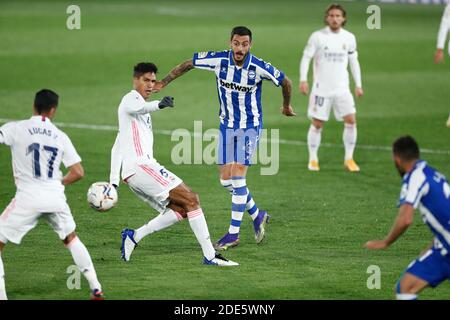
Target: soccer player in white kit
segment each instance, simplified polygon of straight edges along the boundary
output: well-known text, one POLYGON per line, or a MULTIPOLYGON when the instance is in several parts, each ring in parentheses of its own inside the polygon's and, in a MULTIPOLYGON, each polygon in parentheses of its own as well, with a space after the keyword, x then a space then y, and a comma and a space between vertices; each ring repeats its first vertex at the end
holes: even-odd
POLYGON ((354 35, 343 28, 346 21, 346 12, 342 6, 337 4, 332 4, 325 10, 325 21, 327 27, 312 33, 304 50, 300 65, 300 82, 299 89, 305 96, 309 91, 307 79, 310 60, 314 59, 314 81, 309 100, 308 115, 312 122, 307 137, 309 153, 308 169, 312 171, 319 171, 318 151, 321 140, 321 135, 324 122, 328 121, 331 109, 333 109, 335 117, 338 121, 344 121, 343 141, 345 148, 345 158, 344 165, 350 172, 359 172, 360 168, 353 159, 353 153, 355 148, 357 137, 356 119, 355 115, 356 111, 354 100, 349 87, 349 77, 347 69, 349 63, 355 84, 355 94, 358 98, 363 95, 361 79, 361 72, 356 49, 356 39, 354 35))
POLYGON ((34 114, 30 119, 21 121, 7 123, 0 127, 0 143, 10 146, 12 154, 13 171, 17 190, 15 196, 0 217, 0 300, 7 299, 4 278, 4 271, 1 253, 8 241, 19 245, 23 237, 38 224, 39 217, 46 219, 71 253, 74 261, 89 283, 92 299, 99 300, 103 299, 102 289, 97 277, 95 269, 87 249, 77 236, 75 230, 76 226, 64 194, 65 186, 75 182, 82 178, 84 173, 80 158, 68 136, 54 125, 51 121, 55 115, 58 104, 58 95, 50 90, 44 89, 36 93, 34 104, 34 114), (70 171, 63 177, 60 170, 61 163, 70 171))
POLYGON ((153 137, 151 113, 167 107, 173 107, 173 97, 165 97, 160 101, 146 102, 152 92, 156 79, 157 67, 152 63, 138 63, 134 68, 133 82, 134 88, 122 98, 118 109, 119 131, 112 149, 110 182, 117 187, 119 183, 120 170, 123 180, 138 197, 159 212, 158 216, 136 230, 126 228, 122 232, 122 260, 130 261, 131 254, 137 245, 145 236, 168 227, 182 220, 187 218, 192 229, 203 251, 203 263, 208 265, 225 266, 237 266, 237 263, 226 259, 215 251, 213 247, 205 218, 198 197, 181 179, 157 162, 153 155, 153 137))
MULTIPOLYGON (((447 37, 448 34, 450 30, 450 4, 447 4, 442 17, 437 39, 437 49, 435 53, 434 61, 436 64, 439 63, 443 62, 444 58, 444 52, 445 44, 447 37)), ((447 121, 447 127, 450 127, 450 114, 449 117, 447 121)), ((450 42, 449 40, 448 50, 449 56, 450 54, 450 42)))

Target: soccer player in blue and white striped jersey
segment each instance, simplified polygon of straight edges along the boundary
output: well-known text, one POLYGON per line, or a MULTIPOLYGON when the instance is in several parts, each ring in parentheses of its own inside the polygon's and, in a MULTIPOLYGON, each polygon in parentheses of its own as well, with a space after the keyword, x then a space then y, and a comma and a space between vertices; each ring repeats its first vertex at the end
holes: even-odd
POLYGON ((283 97, 282 113, 287 116, 296 116, 290 104, 291 96, 291 82, 284 73, 267 62, 252 55, 250 51, 252 44, 252 33, 248 28, 240 26, 233 28, 231 33, 230 50, 218 52, 211 51, 195 53, 192 59, 187 60, 176 67, 160 82, 155 85, 154 90, 160 90, 178 77, 195 68, 215 72, 220 109, 220 134, 218 154, 218 163, 220 167, 220 179, 222 186, 232 192, 232 218, 228 232, 215 245, 216 249, 223 250, 239 244, 239 232, 244 211, 247 210, 253 219, 256 243, 260 243, 265 237, 265 226, 269 217, 266 211, 258 209, 246 185, 246 175, 248 167, 251 163, 251 158, 256 149, 263 123, 262 108, 262 80, 269 80, 277 86, 281 86, 283 97))
POLYGON ((396 140, 393 146, 393 154, 396 167, 403 178, 399 204, 399 214, 388 236, 383 240, 375 240, 365 243, 366 248, 374 250, 387 248, 393 243, 406 231, 413 221, 414 210, 418 208, 424 221, 430 229, 434 236, 433 243, 426 252, 410 264, 398 282, 396 288, 396 297, 400 300, 417 300, 417 294, 428 286, 435 287, 450 277, 450 185, 444 176, 419 158, 419 148, 415 140, 410 135, 396 140))

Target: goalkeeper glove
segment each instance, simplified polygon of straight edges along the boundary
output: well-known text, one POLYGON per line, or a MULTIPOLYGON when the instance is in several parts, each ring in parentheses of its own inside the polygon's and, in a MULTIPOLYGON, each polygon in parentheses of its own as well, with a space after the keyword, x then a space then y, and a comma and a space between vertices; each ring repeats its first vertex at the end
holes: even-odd
POLYGON ((162 109, 168 107, 174 107, 174 98, 169 96, 165 96, 159 103, 158 105, 160 109, 162 109))

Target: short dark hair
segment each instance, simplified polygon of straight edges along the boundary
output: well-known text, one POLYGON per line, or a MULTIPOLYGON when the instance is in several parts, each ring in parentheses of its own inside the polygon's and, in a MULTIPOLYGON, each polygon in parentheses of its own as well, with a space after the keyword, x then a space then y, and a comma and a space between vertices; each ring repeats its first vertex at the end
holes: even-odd
POLYGON ((152 73, 156 74, 158 70, 156 65, 154 63, 146 62, 140 62, 134 66, 134 69, 133 76, 138 78, 142 76, 143 74, 148 73, 152 73))
POLYGON ((415 160, 419 159, 420 156, 420 152, 419 147, 415 139, 408 135, 407 136, 403 136, 398 138, 393 144, 393 153, 397 156, 404 160, 409 161, 415 160))
POLYGON ((347 21, 347 15, 346 11, 343 6, 339 4, 333 3, 328 6, 325 11, 324 20, 325 24, 327 24, 326 20, 330 11, 334 9, 337 9, 341 11, 342 12, 342 16, 346 19, 345 20, 342 25, 342 26, 346 26, 345 25, 347 21))
POLYGON ((230 39, 231 41, 234 35, 245 36, 249 36, 251 42, 252 40, 252 34, 251 30, 244 26, 237 26, 233 28, 231 32, 231 37, 230 39))
POLYGON ((54 106, 56 108, 58 105, 58 101, 59 97, 54 91, 47 89, 42 89, 36 93, 34 101, 34 107, 37 113, 40 114, 50 111, 54 106))

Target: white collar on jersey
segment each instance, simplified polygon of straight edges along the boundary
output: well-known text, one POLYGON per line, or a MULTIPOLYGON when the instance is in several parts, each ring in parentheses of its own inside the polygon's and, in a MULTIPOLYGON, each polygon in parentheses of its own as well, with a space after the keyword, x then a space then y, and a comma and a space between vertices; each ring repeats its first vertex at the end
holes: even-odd
POLYGON ((48 117, 40 115, 33 115, 30 119, 43 121, 44 122, 51 122, 51 121, 48 117))
POLYGON ((137 90, 133 89, 130 91, 134 93, 142 100, 145 101, 145 100, 142 96, 137 90))
POLYGON ((332 31, 330 27, 328 26, 326 26, 325 29, 326 33, 333 34, 340 34, 342 30, 342 26, 337 32, 332 31))

